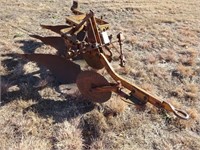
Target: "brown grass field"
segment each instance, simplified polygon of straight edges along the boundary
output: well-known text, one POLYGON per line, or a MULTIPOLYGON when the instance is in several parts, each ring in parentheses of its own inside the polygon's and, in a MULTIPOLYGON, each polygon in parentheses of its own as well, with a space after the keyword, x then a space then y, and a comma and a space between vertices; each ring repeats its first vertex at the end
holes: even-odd
MULTIPOLYGON (((104 0, 100 1, 92 0, 85 1, 79 0, 80 8, 82 11, 86 12, 92 9, 97 16, 103 16, 106 21, 110 23, 111 27, 110 33, 115 35, 122 30, 125 36, 124 49, 127 61, 125 69, 118 67, 117 52, 113 64, 117 72, 125 78, 164 100, 170 101, 175 106, 185 109, 190 115, 190 120, 180 120, 173 115, 160 110, 149 104, 142 108, 129 105, 122 101, 119 96, 113 95, 109 101, 103 104, 104 111, 101 111, 97 105, 87 101, 80 93, 75 85, 64 85, 57 82, 52 74, 46 68, 39 66, 35 63, 22 60, 15 57, 5 57, 1 54, 14 53, 55 53, 54 49, 41 43, 41 42, 28 36, 28 34, 53 35, 53 33, 47 30, 41 29, 40 24, 49 24, 53 25, 64 24, 66 15, 71 15, 70 11, 71 1, 63 0, 0 0, 1 7, 0 12, 0 41, 1 63, 0 67, 1 79, 0 133, 0 150, 55 150, 76 150, 87 149, 110 150, 200 150, 200 144, 200 26, 200 0, 104 0), (42 88, 37 87, 38 84, 44 84, 42 88)), ((88 67, 85 63, 83 66, 88 67)))

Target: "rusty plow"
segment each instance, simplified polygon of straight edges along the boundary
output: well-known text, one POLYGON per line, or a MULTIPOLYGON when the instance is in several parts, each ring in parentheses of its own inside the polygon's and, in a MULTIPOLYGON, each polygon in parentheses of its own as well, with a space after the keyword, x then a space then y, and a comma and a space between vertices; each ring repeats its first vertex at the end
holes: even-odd
POLYGON ((56 77, 60 82, 65 83, 71 83, 76 82, 77 85, 82 95, 92 102, 102 103, 107 101, 111 98, 111 93, 114 92, 134 104, 141 105, 145 105, 146 103, 150 103, 155 106, 173 113, 178 117, 182 119, 188 119, 189 115, 184 111, 176 108, 169 103, 165 101, 160 100, 156 97, 146 91, 135 85, 126 80, 117 74, 111 65, 112 57, 112 52, 109 47, 113 45, 113 43, 119 43, 120 50, 119 51, 120 66, 123 67, 125 64, 125 59, 123 53, 123 49, 122 45, 123 41, 123 37, 121 33, 119 33, 114 41, 112 40, 111 36, 108 35, 107 31, 110 27, 108 23, 101 19, 95 17, 93 12, 86 13, 80 12, 77 8, 77 4, 74 3, 71 9, 75 15, 69 16, 66 17, 66 25, 59 25, 55 26, 47 25, 41 25, 42 28, 48 29, 60 35, 53 37, 44 37, 36 35, 32 35, 32 37, 37 39, 43 42, 43 43, 51 46, 58 50, 58 55, 42 54, 19 54, 20 57, 33 61, 48 68, 56 77), (97 70, 104 68, 110 76, 114 79, 115 83, 110 83, 105 77, 98 73, 90 70, 82 71, 79 64, 78 64, 73 60, 80 55, 90 67, 97 70))

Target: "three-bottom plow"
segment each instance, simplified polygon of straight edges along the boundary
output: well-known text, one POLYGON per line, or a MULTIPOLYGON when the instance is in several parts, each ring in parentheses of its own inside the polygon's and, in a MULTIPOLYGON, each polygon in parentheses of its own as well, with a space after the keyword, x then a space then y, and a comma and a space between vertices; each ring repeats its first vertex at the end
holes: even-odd
POLYGON ((86 97, 89 100, 93 102, 103 103, 109 100, 112 92, 114 92, 125 98, 138 105, 144 105, 148 102, 155 106, 166 110, 174 113, 178 117, 182 119, 188 119, 189 115, 185 112, 179 109, 177 109, 169 103, 165 101, 161 101, 157 98, 144 90, 133 84, 129 82, 117 74, 112 67, 110 63, 112 60, 112 53, 110 47, 114 43, 118 42, 120 47, 120 66, 124 67, 125 60, 123 54, 122 45, 123 37, 120 32, 117 36, 117 40, 112 42, 112 37, 107 35, 106 29, 109 29, 109 24, 101 19, 95 18, 93 13, 91 10, 87 15, 77 10, 78 3, 74 1, 73 5, 71 8, 72 12, 76 15, 72 16, 68 16, 66 19, 67 25, 50 26, 46 25, 41 25, 41 27, 48 29, 61 35, 62 36, 56 37, 43 37, 36 35, 31 36, 40 40, 44 43, 53 47, 57 50, 57 55, 43 54, 19 54, 20 57, 36 62, 48 68, 57 78, 60 82, 65 83, 76 83, 82 95, 86 97), (105 77, 96 72, 92 71, 82 71, 79 65, 74 63, 77 58, 82 58, 86 61, 88 65, 97 70, 105 68, 108 73, 116 82, 114 83, 109 83, 105 77), (128 94, 122 90, 124 88, 130 91, 128 94))

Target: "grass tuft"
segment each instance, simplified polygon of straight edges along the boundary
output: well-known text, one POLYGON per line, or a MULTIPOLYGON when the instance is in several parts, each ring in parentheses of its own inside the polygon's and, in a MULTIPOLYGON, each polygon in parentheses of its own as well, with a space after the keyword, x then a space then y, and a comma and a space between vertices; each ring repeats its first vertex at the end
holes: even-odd
POLYGON ((177 67, 177 71, 181 73, 180 74, 184 77, 191 77, 195 75, 193 69, 191 67, 182 65, 183 64, 179 64, 177 67))
POLYGON ((53 138, 55 142, 54 145, 54 149, 65 150, 78 150, 82 149, 83 146, 82 133, 81 129, 71 124, 67 121, 65 121, 61 124, 56 124, 54 128, 55 130, 53 134, 53 138))

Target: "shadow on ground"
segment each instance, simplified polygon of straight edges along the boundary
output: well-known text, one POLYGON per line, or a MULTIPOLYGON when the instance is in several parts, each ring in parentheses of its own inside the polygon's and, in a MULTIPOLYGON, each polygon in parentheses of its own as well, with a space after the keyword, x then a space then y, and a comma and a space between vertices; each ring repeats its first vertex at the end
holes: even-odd
MULTIPOLYGON (((25 73, 23 68, 27 61, 19 58, 15 55, 10 55, 7 57, 3 58, 2 64, 8 73, 8 74, 1 76, 2 83, 0 88, 4 91, 1 96, 1 107, 13 101, 18 100, 29 100, 31 99, 37 103, 33 105, 24 110, 24 113, 29 110, 31 110, 36 113, 45 118, 49 117, 53 117, 56 122, 61 122, 65 119, 71 119, 78 116, 78 115, 86 113, 94 109, 94 104, 87 102, 79 101, 84 98, 79 95, 74 96, 73 93, 69 94, 62 91, 58 88, 60 84, 45 67, 39 66, 39 70, 31 73, 25 73), (44 99, 39 92, 43 88, 48 87, 53 89, 60 94, 64 94, 65 100, 61 101, 54 100, 50 99, 44 99), (10 87, 16 87, 10 90, 12 91, 7 91, 10 87), (44 83, 40 83, 44 81, 44 83)), ((24 51, 25 49, 29 46, 24 46, 24 51)), ((34 47, 31 51, 34 52, 34 47)))
MULTIPOLYGON (((95 109, 96 108, 94 103, 83 100, 83 98, 80 94, 68 93, 64 93, 58 88, 60 84, 54 80, 48 82, 43 86, 37 88, 37 84, 41 82, 41 80, 47 78, 48 74, 47 70, 41 66, 39 71, 31 72, 33 73, 24 74, 23 67, 26 61, 17 59, 19 58, 10 57, 3 60, 2 63, 4 66, 10 73, 6 75, 2 75, 1 78, 2 82, 6 87, 5 91, 13 86, 17 86, 19 90, 6 92, 2 93, 1 98, 1 107, 8 104, 13 101, 21 100, 25 101, 32 100, 36 102, 23 110, 24 114, 31 111, 43 118, 51 118, 55 121, 52 123, 61 123, 66 120, 70 120, 79 116, 81 116, 95 109), (44 99, 39 92, 41 89, 47 86, 56 90, 55 91, 65 96, 65 100, 60 101, 58 100, 48 99, 44 99), (38 73, 40 75, 38 78, 38 73)), ((84 144, 90 146, 93 140, 100 136, 99 129, 92 123, 86 118, 83 117, 79 125, 82 130, 83 140, 84 138, 84 144)), ((70 90, 67 88, 68 92, 70 90)), ((2 83, 1 86, 2 89, 2 83)))
POLYGON ((19 40, 15 42, 23 45, 20 46, 20 49, 24 51, 26 53, 34 53, 36 49, 43 46, 44 44, 40 42, 38 42, 34 40, 19 40))
POLYGON ((79 97, 73 98, 75 97, 69 96, 68 97, 65 101, 57 101, 49 99, 44 99, 33 105, 25 109, 24 112, 25 113, 30 110, 38 114, 44 118, 50 118, 52 117, 55 122, 55 123, 60 122, 62 122, 67 119, 68 120, 70 120, 77 117, 82 114, 84 114, 91 111, 95 108, 95 105, 93 103, 89 102, 84 102, 76 99, 79 99, 79 97))
MULTIPOLYGON (((25 75, 25 72, 23 68, 24 66, 27 62, 18 58, 17 56, 13 55, 9 55, 9 57, 5 57, 2 62, 2 64, 8 73, 9 74, 3 75, 1 75, 1 91, 2 89, 1 98, 1 106, 6 104, 14 100, 21 99, 33 99, 39 101, 41 98, 40 94, 38 92, 41 87, 36 88, 37 84, 38 84, 42 81, 41 80, 45 79, 45 76, 48 76, 49 71, 45 69, 47 68, 41 67, 40 66, 40 70, 30 73, 26 73, 25 75), (11 88, 14 86, 16 88, 11 88)), ((53 87, 56 83, 55 81, 54 85, 52 84, 53 87)), ((49 85, 50 85, 50 83, 46 83, 49 85)))
MULTIPOLYGON (((52 118, 54 121, 54 123, 61 123, 66 120, 70 120, 79 116, 83 116, 80 122, 79 126, 82 130, 83 140, 84 138, 84 144, 89 147, 94 139, 98 138, 100 136, 100 132, 98 127, 96 127, 96 122, 94 122, 89 120, 93 120, 93 116, 88 117, 84 118, 85 114, 97 108, 95 104, 84 99, 80 94, 74 93, 74 90, 69 90, 69 88, 74 88, 67 84, 67 88, 63 89, 67 92, 64 92, 59 88, 61 84, 54 78, 52 74, 49 70, 42 66, 38 66, 39 70, 27 74, 24 70, 24 65, 28 62, 16 56, 11 54, 7 56, 5 55, 2 60, 2 67, 6 70, 6 74, 0 76, 2 81, 1 88, 2 91, 1 96, 1 100, 0 107, 8 104, 13 101, 21 100, 26 101, 31 100, 35 103, 31 105, 23 110, 24 115, 25 114, 30 111, 33 112, 43 118, 52 118), (43 98, 39 91, 46 87, 51 88, 61 95, 63 100, 59 100, 51 98, 43 98)), ((42 43, 36 42, 31 40, 29 41, 17 41, 24 44, 20 48, 26 53, 34 53, 36 49, 42 46, 42 43)))

